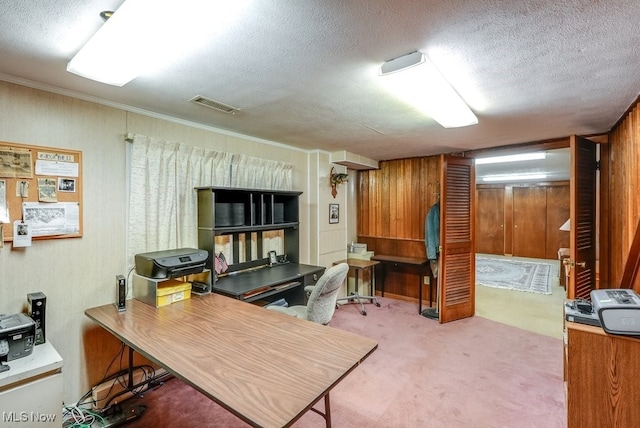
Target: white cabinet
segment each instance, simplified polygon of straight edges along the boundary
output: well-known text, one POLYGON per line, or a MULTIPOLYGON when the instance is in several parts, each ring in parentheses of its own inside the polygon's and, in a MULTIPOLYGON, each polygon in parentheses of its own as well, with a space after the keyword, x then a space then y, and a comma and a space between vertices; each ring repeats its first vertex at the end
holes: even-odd
POLYGON ((62 424, 62 399, 63 389, 62 370, 63 360, 51 344, 47 342, 40 345, 35 346, 31 355, 5 363, 11 369, 0 373, 0 427, 22 428, 31 426, 59 428, 62 424))

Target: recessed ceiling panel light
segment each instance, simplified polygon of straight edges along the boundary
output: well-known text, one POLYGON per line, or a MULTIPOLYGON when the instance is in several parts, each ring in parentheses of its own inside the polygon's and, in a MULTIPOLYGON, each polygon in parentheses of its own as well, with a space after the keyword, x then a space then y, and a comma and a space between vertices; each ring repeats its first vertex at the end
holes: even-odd
MULTIPOLYGON (((246 7, 250 0, 218 1, 186 0, 126 0, 106 21, 72 59, 67 66, 68 71, 86 78, 116 86, 122 86, 138 76, 150 70, 155 70, 174 62, 206 42, 229 26, 246 7)), ((101 14, 102 18, 107 18, 107 14, 101 14)))
POLYGON ((478 119, 454 89, 429 60, 421 52, 414 52, 386 62, 380 68, 380 80, 384 87, 400 99, 432 118, 446 128, 469 126, 478 123, 478 119))
POLYGON ((547 178, 547 174, 543 173, 533 173, 531 174, 510 174, 498 175, 486 176, 481 179, 485 182, 510 181, 535 180, 542 180, 547 178))
POLYGON ((532 160, 538 160, 546 158, 546 152, 532 152, 534 153, 529 153, 510 155, 492 157, 482 158, 477 158, 475 162, 476 165, 486 164, 490 164, 521 161, 532 160))

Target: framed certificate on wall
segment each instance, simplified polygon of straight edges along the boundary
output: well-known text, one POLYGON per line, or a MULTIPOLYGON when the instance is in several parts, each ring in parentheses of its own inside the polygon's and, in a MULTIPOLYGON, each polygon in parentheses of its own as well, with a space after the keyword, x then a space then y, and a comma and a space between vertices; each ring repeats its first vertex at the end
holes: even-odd
POLYGON ((339 204, 329 204, 329 223, 339 223, 339 204))

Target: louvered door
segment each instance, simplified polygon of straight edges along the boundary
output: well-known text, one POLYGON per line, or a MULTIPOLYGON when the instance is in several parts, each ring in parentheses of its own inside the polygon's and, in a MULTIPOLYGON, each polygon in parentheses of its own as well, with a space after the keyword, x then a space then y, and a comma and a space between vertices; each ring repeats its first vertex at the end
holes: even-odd
POLYGON ((595 287, 596 257, 596 231, 595 224, 596 202, 595 196, 596 182, 596 143, 578 136, 571 136, 570 142, 571 152, 571 179, 570 190, 571 196, 570 217, 571 221, 570 240, 571 256, 569 260, 571 267, 570 279, 567 288, 567 299, 589 298, 591 289, 595 287))
POLYGON ((444 155, 440 158, 442 163, 441 174, 441 213, 440 220, 441 240, 439 291, 438 301, 439 319, 442 323, 473 316, 475 311, 475 287, 474 214, 475 175, 473 159, 444 155))

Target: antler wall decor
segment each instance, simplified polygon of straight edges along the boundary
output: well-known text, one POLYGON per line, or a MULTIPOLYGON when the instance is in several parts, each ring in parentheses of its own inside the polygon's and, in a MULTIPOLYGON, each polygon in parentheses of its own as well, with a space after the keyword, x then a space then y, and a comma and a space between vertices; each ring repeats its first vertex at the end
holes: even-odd
POLYGON ((332 167, 330 175, 330 183, 332 191, 331 192, 331 193, 334 199, 335 198, 337 194, 337 186, 343 183, 348 181, 349 176, 345 173, 336 173, 334 167, 332 167))

